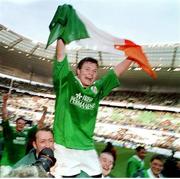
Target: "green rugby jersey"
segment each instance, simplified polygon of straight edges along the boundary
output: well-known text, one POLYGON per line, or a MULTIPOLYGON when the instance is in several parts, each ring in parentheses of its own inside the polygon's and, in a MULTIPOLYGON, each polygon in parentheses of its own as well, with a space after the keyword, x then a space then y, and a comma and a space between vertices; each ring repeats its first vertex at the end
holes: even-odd
POLYGON ((69 68, 68 64, 67 55, 63 61, 59 62, 55 59, 53 69, 53 79, 54 87, 56 95, 55 112, 55 116, 53 128, 55 140, 56 143, 64 146, 68 148, 84 150, 94 149, 93 136, 97 114, 99 105, 99 101, 104 97, 108 95, 111 90, 119 85, 119 81, 114 71, 110 70, 107 74, 100 79, 94 82, 94 84, 86 88, 84 88, 74 74, 69 68))
POLYGON ((29 129, 26 129, 20 132, 16 131, 17 130, 13 127, 9 125, 9 121, 8 120, 2 122, 3 130, 4 143, 4 147, 1 162, 0 160, 0 165, 7 165, 11 166, 13 165, 23 157, 25 156, 26 151, 27 143, 29 139, 29 134, 36 131, 37 130, 37 126, 35 126, 29 129))
POLYGON ((137 177, 140 176, 144 174, 144 161, 140 159, 137 155, 133 155, 128 161, 126 173, 126 177, 131 177, 129 178, 133 177, 137 177))

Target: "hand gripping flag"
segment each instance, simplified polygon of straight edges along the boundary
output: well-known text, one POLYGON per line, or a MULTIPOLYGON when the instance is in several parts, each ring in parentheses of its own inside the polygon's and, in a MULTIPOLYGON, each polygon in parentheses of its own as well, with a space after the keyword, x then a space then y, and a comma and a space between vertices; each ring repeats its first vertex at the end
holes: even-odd
POLYGON ((59 38, 61 38, 64 40, 65 44, 69 44, 71 42, 75 40, 79 40, 85 38, 89 38, 89 36, 85 26, 83 22, 81 21, 76 13, 75 9, 70 5, 65 4, 62 6, 58 6, 58 7, 54 16, 49 26, 50 32, 50 33, 46 47, 46 48, 56 40, 59 38))
POLYGON ((87 19, 78 12, 70 5, 65 4, 58 7, 56 12, 49 26, 50 32, 46 48, 56 40, 62 38, 65 44, 69 44, 70 45, 72 41, 74 45, 80 48, 90 49, 117 54, 121 54, 123 51, 127 57, 134 61, 150 76, 155 79, 156 75, 152 69, 145 54, 143 52, 142 48, 138 45, 131 41, 126 39, 121 39, 114 36, 99 29, 94 25, 87 19))

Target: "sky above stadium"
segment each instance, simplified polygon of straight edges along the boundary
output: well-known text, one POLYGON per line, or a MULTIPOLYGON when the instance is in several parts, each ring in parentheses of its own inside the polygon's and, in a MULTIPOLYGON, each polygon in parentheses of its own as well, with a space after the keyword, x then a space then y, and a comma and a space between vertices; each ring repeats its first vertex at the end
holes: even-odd
POLYGON ((48 26, 58 6, 64 4, 64 3, 73 5, 78 11, 92 22, 99 28, 117 37, 131 40, 139 44, 168 43, 175 43, 180 42, 180 0, 58 0, 0 0, 0 23, 19 34, 29 38, 37 42, 41 42, 46 43, 49 33, 48 26))

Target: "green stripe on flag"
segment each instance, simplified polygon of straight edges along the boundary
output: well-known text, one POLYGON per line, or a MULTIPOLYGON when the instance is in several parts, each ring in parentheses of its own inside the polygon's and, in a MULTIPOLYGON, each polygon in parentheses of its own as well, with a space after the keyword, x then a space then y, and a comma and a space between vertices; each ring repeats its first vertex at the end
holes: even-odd
POLYGON ((64 40, 65 44, 67 44, 75 40, 81 40, 79 39, 89 38, 89 36, 85 26, 77 14, 75 10, 71 5, 64 4, 64 5, 58 7, 54 16, 49 26, 50 32, 50 33, 46 47, 46 48, 56 40, 61 38, 62 39, 64 40))

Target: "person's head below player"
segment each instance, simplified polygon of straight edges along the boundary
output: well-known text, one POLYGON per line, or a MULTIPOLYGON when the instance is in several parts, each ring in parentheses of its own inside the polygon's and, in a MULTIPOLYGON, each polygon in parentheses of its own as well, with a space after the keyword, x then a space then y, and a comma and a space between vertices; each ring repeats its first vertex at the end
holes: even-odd
POLYGON ((164 167, 165 159, 166 158, 162 155, 155 155, 151 158, 150 163, 150 167, 152 172, 155 177, 159 178, 159 176, 161 173, 164 167))
POLYGON ((38 155, 41 150, 45 148, 52 148, 50 149, 54 150, 54 138, 52 130, 46 127, 43 128, 39 129, 38 129, 35 135, 34 141, 33 142, 33 146, 36 150, 36 154, 38 155))
POLYGON ((105 148, 101 153, 99 157, 102 168, 102 173, 104 177, 108 176, 113 168, 115 164, 116 158, 116 151, 112 144, 109 142, 108 142, 106 147, 105 148))
POLYGON ((94 80, 95 81, 97 77, 98 65, 99 67, 98 62, 96 59, 89 57, 87 57, 83 59, 78 63, 76 71, 77 76, 81 82, 84 87, 87 87, 93 84, 94 80))

